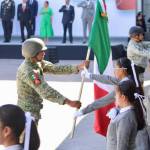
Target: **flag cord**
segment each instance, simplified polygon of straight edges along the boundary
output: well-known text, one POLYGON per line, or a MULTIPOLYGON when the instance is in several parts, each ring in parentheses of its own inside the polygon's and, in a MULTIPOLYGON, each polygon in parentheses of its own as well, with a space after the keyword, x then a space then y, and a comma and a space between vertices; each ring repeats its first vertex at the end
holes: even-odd
MULTIPOLYGON (((81 97, 83 89, 85 76, 83 76, 82 79, 79 93, 78 100, 79 102, 81 99, 81 97)), ((74 135, 76 123, 77 118, 74 118, 73 123, 72 129, 70 135, 71 140, 72 139, 74 135)), ((86 61, 88 61, 90 56, 91 48, 88 47, 88 49, 86 57, 86 61)), ((77 108, 76 112, 78 110, 77 108)))

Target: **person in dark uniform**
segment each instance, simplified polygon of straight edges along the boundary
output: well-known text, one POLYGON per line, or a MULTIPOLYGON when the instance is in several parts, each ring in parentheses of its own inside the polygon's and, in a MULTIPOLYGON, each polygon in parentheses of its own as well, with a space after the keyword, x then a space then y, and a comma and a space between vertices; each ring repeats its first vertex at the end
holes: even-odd
POLYGON ((18 21, 20 21, 21 34, 22 42, 26 41, 25 40, 24 29, 25 26, 27 30, 27 38, 30 38, 31 34, 31 25, 30 27, 31 19, 31 11, 29 6, 27 2, 27 0, 23 0, 21 4, 18 5, 17 13, 17 17, 18 21))
POLYGON ((31 25, 31 35, 35 35, 36 25, 36 18, 38 11, 38 4, 37 0, 28 0, 29 8, 30 6, 31 16, 31 22, 30 27, 31 25))
POLYGON ((63 41, 61 42, 66 43, 66 34, 68 28, 69 34, 69 39, 71 44, 73 42, 72 31, 72 24, 74 20, 75 15, 74 8, 71 4, 70 6, 70 0, 65 0, 65 2, 66 4, 62 6, 59 10, 59 12, 63 12, 63 16, 62 21, 64 33, 63 36, 63 41))
POLYGON ((15 14, 15 4, 14 0, 4 0, 1 2, 0 17, 2 20, 2 25, 4 32, 4 42, 10 42, 12 34, 13 22, 13 21, 15 14))

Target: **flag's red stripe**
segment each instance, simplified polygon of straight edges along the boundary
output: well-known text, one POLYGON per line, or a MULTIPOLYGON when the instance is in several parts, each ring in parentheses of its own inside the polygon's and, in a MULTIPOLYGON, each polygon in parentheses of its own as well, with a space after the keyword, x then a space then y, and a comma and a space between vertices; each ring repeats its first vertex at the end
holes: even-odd
MULTIPOLYGON (((114 104, 109 104, 111 105, 108 105, 104 107, 99 109, 100 110, 95 111, 95 118, 94 127, 96 132, 103 135, 104 136, 106 136, 108 125, 110 121, 106 115, 109 109, 110 110, 113 106, 114 108, 114 104)), ((95 84, 94 85, 94 92, 95 100, 100 98, 101 97, 102 97, 108 94, 108 92, 103 89, 99 87, 95 84)))

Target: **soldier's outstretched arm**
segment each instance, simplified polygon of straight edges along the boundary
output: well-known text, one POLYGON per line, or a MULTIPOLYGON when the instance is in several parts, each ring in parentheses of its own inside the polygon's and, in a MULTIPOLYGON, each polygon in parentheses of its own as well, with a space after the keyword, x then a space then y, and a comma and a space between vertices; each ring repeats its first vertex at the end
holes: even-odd
POLYGON ((44 99, 46 99, 52 102, 57 103, 61 105, 67 104, 68 105, 72 107, 79 108, 81 107, 81 103, 78 101, 73 101, 68 99, 61 94, 56 90, 48 85, 48 84, 44 79, 43 77, 39 75, 36 79, 31 77, 34 75, 32 71, 29 76, 26 79, 26 83, 34 89, 35 89, 36 92, 44 99))
POLYGON ((86 114, 94 111, 109 104, 110 104, 115 101, 115 91, 112 92, 105 96, 95 101, 79 111, 83 112, 81 113, 85 115, 86 114))
POLYGON ((74 73, 75 74, 79 73, 80 70, 84 69, 84 66, 88 67, 89 65, 89 61, 86 61, 78 65, 58 65, 52 64, 52 63, 47 61, 43 61, 42 64, 44 74, 45 73, 60 74, 70 74, 74 73))
POLYGON ((60 74, 67 74, 78 73, 79 71, 77 66, 69 65, 58 65, 52 64, 52 63, 47 61, 43 61, 42 63, 43 67, 42 65, 43 69, 44 74, 45 73, 58 74, 62 75, 60 74))

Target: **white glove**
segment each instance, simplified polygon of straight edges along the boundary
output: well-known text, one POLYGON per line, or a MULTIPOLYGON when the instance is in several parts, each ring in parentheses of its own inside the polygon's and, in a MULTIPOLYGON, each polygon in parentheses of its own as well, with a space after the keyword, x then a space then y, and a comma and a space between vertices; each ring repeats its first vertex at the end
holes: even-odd
POLYGON ((85 67, 83 71, 81 71, 81 77, 83 78, 84 77, 88 79, 90 79, 91 72, 90 74, 86 68, 85 67))
POLYGON ((74 118, 76 118, 84 115, 82 111, 83 110, 79 110, 74 113, 74 118))

